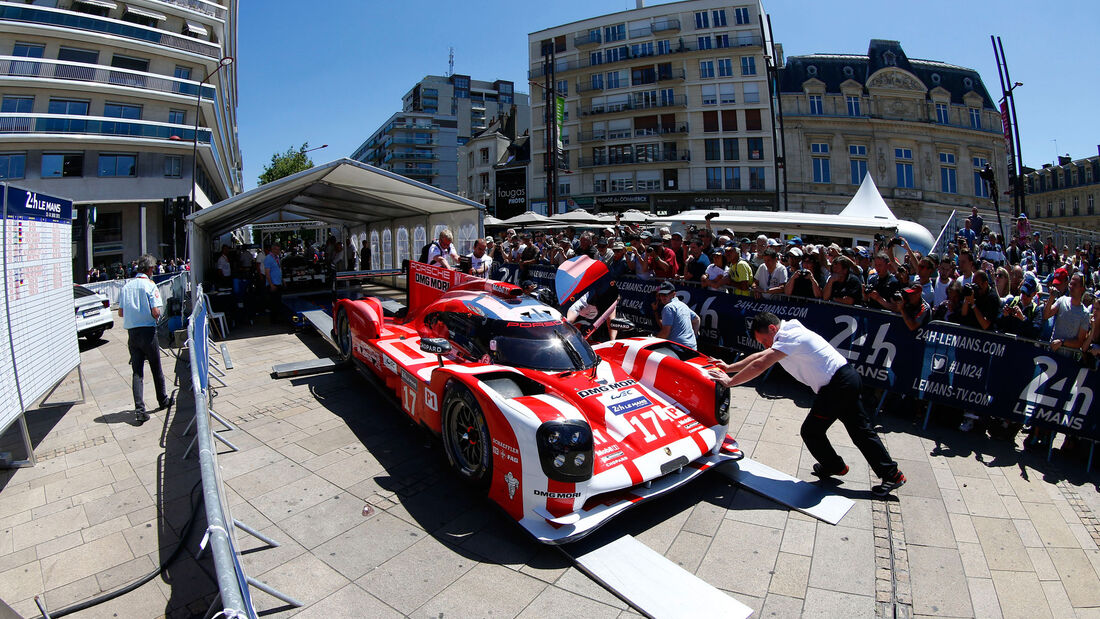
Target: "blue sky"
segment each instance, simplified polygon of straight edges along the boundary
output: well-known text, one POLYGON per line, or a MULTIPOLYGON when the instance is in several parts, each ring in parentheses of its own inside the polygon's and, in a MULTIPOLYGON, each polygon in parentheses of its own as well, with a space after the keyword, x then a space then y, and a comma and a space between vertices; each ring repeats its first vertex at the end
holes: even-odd
MULTIPOLYGON (((251 188, 272 154, 305 143, 330 147, 310 154, 317 164, 348 155, 401 105, 401 96, 425 75, 446 73, 449 47, 455 48, 455 71, 483 80, 509 79, 526 92, 527 33, 636 6, 634 0, 555 0, 551 2, 484 0, 478 3, 430 0, 409 3, 374 0, 323 0, 311 3, 271 0, 241 2, 238 31, 239 138, 244 156, 244 187, 251 188)), ((977 69, 991 94, 999 98, 1000 87, 989 36, 1001 35, 1013 80, 1025 83, 1015 91, 1025 165, 1035 167, 1054 160, 1056 151, 1078 158, 1097 154, 1100 134, 1094 112, 1100 97, 1096 65, 1096 34, 1100 29, 1100 1, 1066 0, 1048 5, 1012 0, 995 3, 924 0, 920 2, 771 0, 763 5, 770 15, 775 36, 787 56, 820 52, 865 54, 870 38, 899 39, 908 57, 943 61, 977 69)))

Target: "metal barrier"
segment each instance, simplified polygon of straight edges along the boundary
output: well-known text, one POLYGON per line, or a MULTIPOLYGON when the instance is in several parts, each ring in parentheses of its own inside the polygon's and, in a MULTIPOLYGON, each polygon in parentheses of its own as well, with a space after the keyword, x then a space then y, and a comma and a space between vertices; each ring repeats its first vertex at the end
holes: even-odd
MULTIPOLYGON (((184 286, 188 278, 188 272, 180 272, 174 274, 154 275, 153 279, 161 293, 162 299, 165 303, 172 298, 185 298, 184 286)), ((86 283, 81 286, 107 297, 112 307, 117 307, 120 292, 129 279, 117 279, 113 280, 86 283)))
POLYGON ((292 606, 301 607, 302 603, 246 575, 242 566, 236 542, 236 530, 240 529, 272 547, 278 547, 278 543, 232 518, 220 474, 215 438, 235 452, 239 449, 211 428, 211 418, 232 431, 235 427, 212 410, 214 391, 210 385, 211 378, 225 386, 219 375, 226 376, 218 362, 210 353, 215 350, 210 337, 209 316, 200 287, 187 329, 192 387, 195 405, 195 416, 184 431, 185 436, 194 425, 197 435, 183 455, 186 459, 197 442, 204 501, 208 527, 200 545, 199 555, 209 545, 214 564, 219 593, 205 616, 209 616, 220 599, 222 617, 255 619, 257 615, 252 603, 249 584, 292 606))

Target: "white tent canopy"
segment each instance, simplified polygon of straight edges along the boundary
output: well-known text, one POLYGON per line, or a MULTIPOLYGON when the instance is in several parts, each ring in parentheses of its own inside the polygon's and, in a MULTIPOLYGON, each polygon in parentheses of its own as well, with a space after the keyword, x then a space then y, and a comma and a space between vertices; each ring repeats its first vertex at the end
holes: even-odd
POLYGON ((865 174, 859 189, 839 215, 848 217, 874 219, 884 219, 888 221, 897 221, 896 217, 881 196, 870 174, 865 174))
POLYGON ((346 230, 355 250, 364 239, 377 248, 372 253, 377 268, 392 268, 401 264, 401 260, 415 256, 425 239, 435 238, 441 228, 451 228, 459 246, 483 235, 484 206, 445 191, 344 157, 258 187, 190 215, 188 223, 193 272, 198 284, 215 249, 210 243, 219 236, 245 225, 255 223, 320 221, 346 230))

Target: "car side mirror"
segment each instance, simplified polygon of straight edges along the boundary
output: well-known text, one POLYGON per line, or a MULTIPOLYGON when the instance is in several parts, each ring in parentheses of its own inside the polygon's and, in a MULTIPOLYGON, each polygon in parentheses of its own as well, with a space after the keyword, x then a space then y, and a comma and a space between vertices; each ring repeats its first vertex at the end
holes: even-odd
POLYGON ((423 352, 437 355, 439 366, 443 367, 442 355, 449 353, 452 350, 449 341, 443 338, 421 338, 420 343, 420 348, 423 352))
POLYGON ((617 330, 625 330, 627 331, 632 330, 636 327, 633 322, 629 320, 621 318, 611 318, 609 321, 610 328, 617 330))

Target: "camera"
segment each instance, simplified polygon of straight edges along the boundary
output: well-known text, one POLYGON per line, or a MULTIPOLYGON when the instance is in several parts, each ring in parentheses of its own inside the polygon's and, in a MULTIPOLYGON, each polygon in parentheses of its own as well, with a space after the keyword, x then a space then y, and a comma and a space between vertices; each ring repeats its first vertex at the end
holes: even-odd
POLYGON ((899 246, 903 244, 903 242, 901 238, 895 238, 890 240, 887 244, 888 248, 889 247, 899 246))
POLYGON ((962 296, 965 298, 974 296, 976 287, 973 283, 969 283, 962 286, 962 296))
POLYGON ((800 277, 805 278, 810 278, 811 276, 811 272, 807 269, 801 269, 797 271, 797 275, 800 277))

